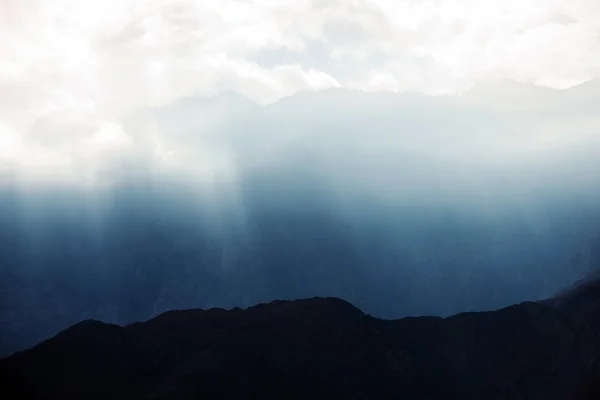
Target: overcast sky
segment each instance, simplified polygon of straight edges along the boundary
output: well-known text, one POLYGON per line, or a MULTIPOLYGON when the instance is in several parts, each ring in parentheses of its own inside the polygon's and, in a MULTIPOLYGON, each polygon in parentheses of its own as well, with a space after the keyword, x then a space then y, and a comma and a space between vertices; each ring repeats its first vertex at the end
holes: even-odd
MULTIPOLYGON (((490 118, 488 126, 500 119, 511 120, 508 139, 520 132, 519 143, 529 140, 529 146, 576 135, 597 141, 600 123, 594 107, 600 97, 597 78, 600 71, 600 3, 596 0, 405 0, 204 0, 200 1, 134 0, 0 0, 0 169, 51 171, 63 168, 75 170, 122 153, 123 149, 146 149, 156 157, 178 157, 177 150, 183 151, 190 136, 178 136, 168 128, 132 131, 123 121, 136 110, 159 110, 189 96, 210 97, 225 91, 237 92, 264 107, 299 92, 339 88, 373 92, 412 92, 446 97, 443 108, 450 114, 459 106, 457 129, 476 118, 490 118), (483 108, 497 112, 491 116, 474 111, 483 108), (174 135, 182 139, 174 144, 174 135)), ((419 106, 411 105, 411 110, 419 109, 423 121, 440 116, 440 108, 424 102, 419 106)), ((387 136, 398 127, 391 124, 379 130, 387 136)), ((330 102, 331 110, 317 110, 329 114, 340 105, 330 102)), ((375 105, 363 108, 366 116, 375 109, 375 105)), ((187 114, 179 122, 183 127, 188 125, 187 114)), ((236 112, 228 111, 227 117, 236 119, 236 112)), ((299 101, 298 108, 311 106, 299 101)), ((216 118, 207 110, 206 119, 216 118)), ((400 112, 402 104, 389 113, 400 112)), ((345 120, 339 113, 334 118, 345 120)))

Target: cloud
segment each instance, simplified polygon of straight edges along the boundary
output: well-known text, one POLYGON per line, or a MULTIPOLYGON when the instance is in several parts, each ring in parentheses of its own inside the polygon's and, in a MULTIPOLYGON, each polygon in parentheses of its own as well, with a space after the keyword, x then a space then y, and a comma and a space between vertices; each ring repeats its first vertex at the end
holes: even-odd
MULTIPOLYGON (((517 107, 509 102, 487 101, 487 97, 503 97, 500 82, 518 82, 562 89, 595 79, 600 71, 600 6, 594 0, 520 0, 480 2, 466 0, 430 1, 360 0, 356 1, 300 0, 288 3, 270 0, 169 1, 115 0, 96 2, 73 0, 2 0, 0 8, 0 55, 0 166, 65 166, 110 163, 123 154, 146 154, 145 158, 166 160, 176 150, 167 150, 156 131, 135 132, 123 124, 123 117, 138 109, 158 108, 190 96, 211 96, 231 90, 264 105, 299 92, 342 88, 380 92, 410 92, 458 96, 470 88, 488 85, 480 99, 488 107, 517 107)), ((535 102, 548 101, 536 91, 527 89, 526 93, 535 93, 535 102)))

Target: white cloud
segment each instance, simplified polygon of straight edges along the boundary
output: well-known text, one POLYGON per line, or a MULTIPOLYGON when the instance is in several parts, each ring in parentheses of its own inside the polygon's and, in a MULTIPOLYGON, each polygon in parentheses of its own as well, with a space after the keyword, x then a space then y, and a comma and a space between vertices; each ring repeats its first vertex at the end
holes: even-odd
POLYGON ((429 93, 460 93, 474 84, 502 81, 517 81, 562 89, 598 77, 600 70, 600 3, 594 0, 513 0, 491 1, 459 0, 343 0, 204 0, 106 0, 97 2, 76 0, 1 0, 0 5, 0 153, 0 164, 63 165, 76 158, 98 160, 143 144, 121 124, 121 116, 140 107, 161 106, 190 95, 210 96, 223 91, 236 91, 260 103, 270 103, 300 91, 311 91, 342 87, 374 91, 411 91, 429 93), (258 61, 266 54, 282 56, 269 66, 258 61))

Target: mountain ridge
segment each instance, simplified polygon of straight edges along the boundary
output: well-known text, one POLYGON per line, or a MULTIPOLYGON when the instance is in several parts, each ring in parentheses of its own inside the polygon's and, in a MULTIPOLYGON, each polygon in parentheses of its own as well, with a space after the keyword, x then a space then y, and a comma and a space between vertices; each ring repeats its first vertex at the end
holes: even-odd
POLYGON ((600 393, 597 383, 600 379, 600 325, 600 293, 599 276, 586 280, 585 290, 575 286, 562 301, 525 302, 493 311, 463 313, 444 318, 430 316, 385 320, 369 316, 345 300, 327 297, 265 303, 246 308, 167 311, 148 321, 121 326, 90 320, 79 323, 34 347, 0 360, 5 399, 99 399, 302 398, 385 399, 389 398, 434 399, 482 398, 491 399, 595 399, 600 393))

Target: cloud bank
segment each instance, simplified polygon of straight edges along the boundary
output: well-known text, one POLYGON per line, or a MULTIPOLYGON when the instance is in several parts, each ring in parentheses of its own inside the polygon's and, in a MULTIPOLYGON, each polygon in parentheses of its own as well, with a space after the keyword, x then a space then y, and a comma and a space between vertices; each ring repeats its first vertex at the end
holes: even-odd
MULTIPOLYGON (((227 0, 197 2, 189 0, 169 1, 108 0, 98 4, 71 0, 47 2, 36 0, 5 0, 0 3, 0 69, 0 165, 5 175, 10 170, 44 172, 44 179, 60 175, 58 170, 89 171, 124 158, 154 163, 179 157, 184 150, 167 150, 162 142, 170 140, 171 132, 157 131, 149 125, 144 133, 134 132, 122 121, 137 110, 159 108, 191 96, 211 97, 224 92, 236 92, 263 106, 300 92, 339 89, 381 92, 404 92, 447 95, 449 106, 440 112, 453 113, 455 105, 467 102, 459 97, 466 92, 477 107, 505 108, 515 115, 526 112, 517 103, 546 114, 546 122, 514 129, 529 130, 519 138, 537 147, 540 141, 560 141, 565 133, 562 125, 568 124, 569 135, 597 129, 590 103, 598 97, 597 84, 591 94, 578 89, 573 96, 536 87, 564 89, 595 79, 600 71, 600 6, 593 0, 557 1, 528 0, 481 2, 463 0, 443 1, 389 1, 385 0, 341 1, 300 0, 292 2, 227 0), (555 121, 554 112, 568 110, 576 121, 555 121), (518 92, 504 96, 515 84, 518 92), (565 104, 546 104, 549 98, 565 104), (474 88, 486 88, 473 96, 474 88), (573 105, 572 96, 582 103, 573 105), (530 102, 519 101, 524 95, 530 102)), ((224 167, 229 162, 209 148, 203 152, 205 172, 209 164, 224 167)), ((197 119, 216 120, 213 116, 206 115, 197 119)), ((509 143, 515 136, 507 135, 504 142, 509 143)), ((427 114, 426 103, 419 112, 427 114)))

